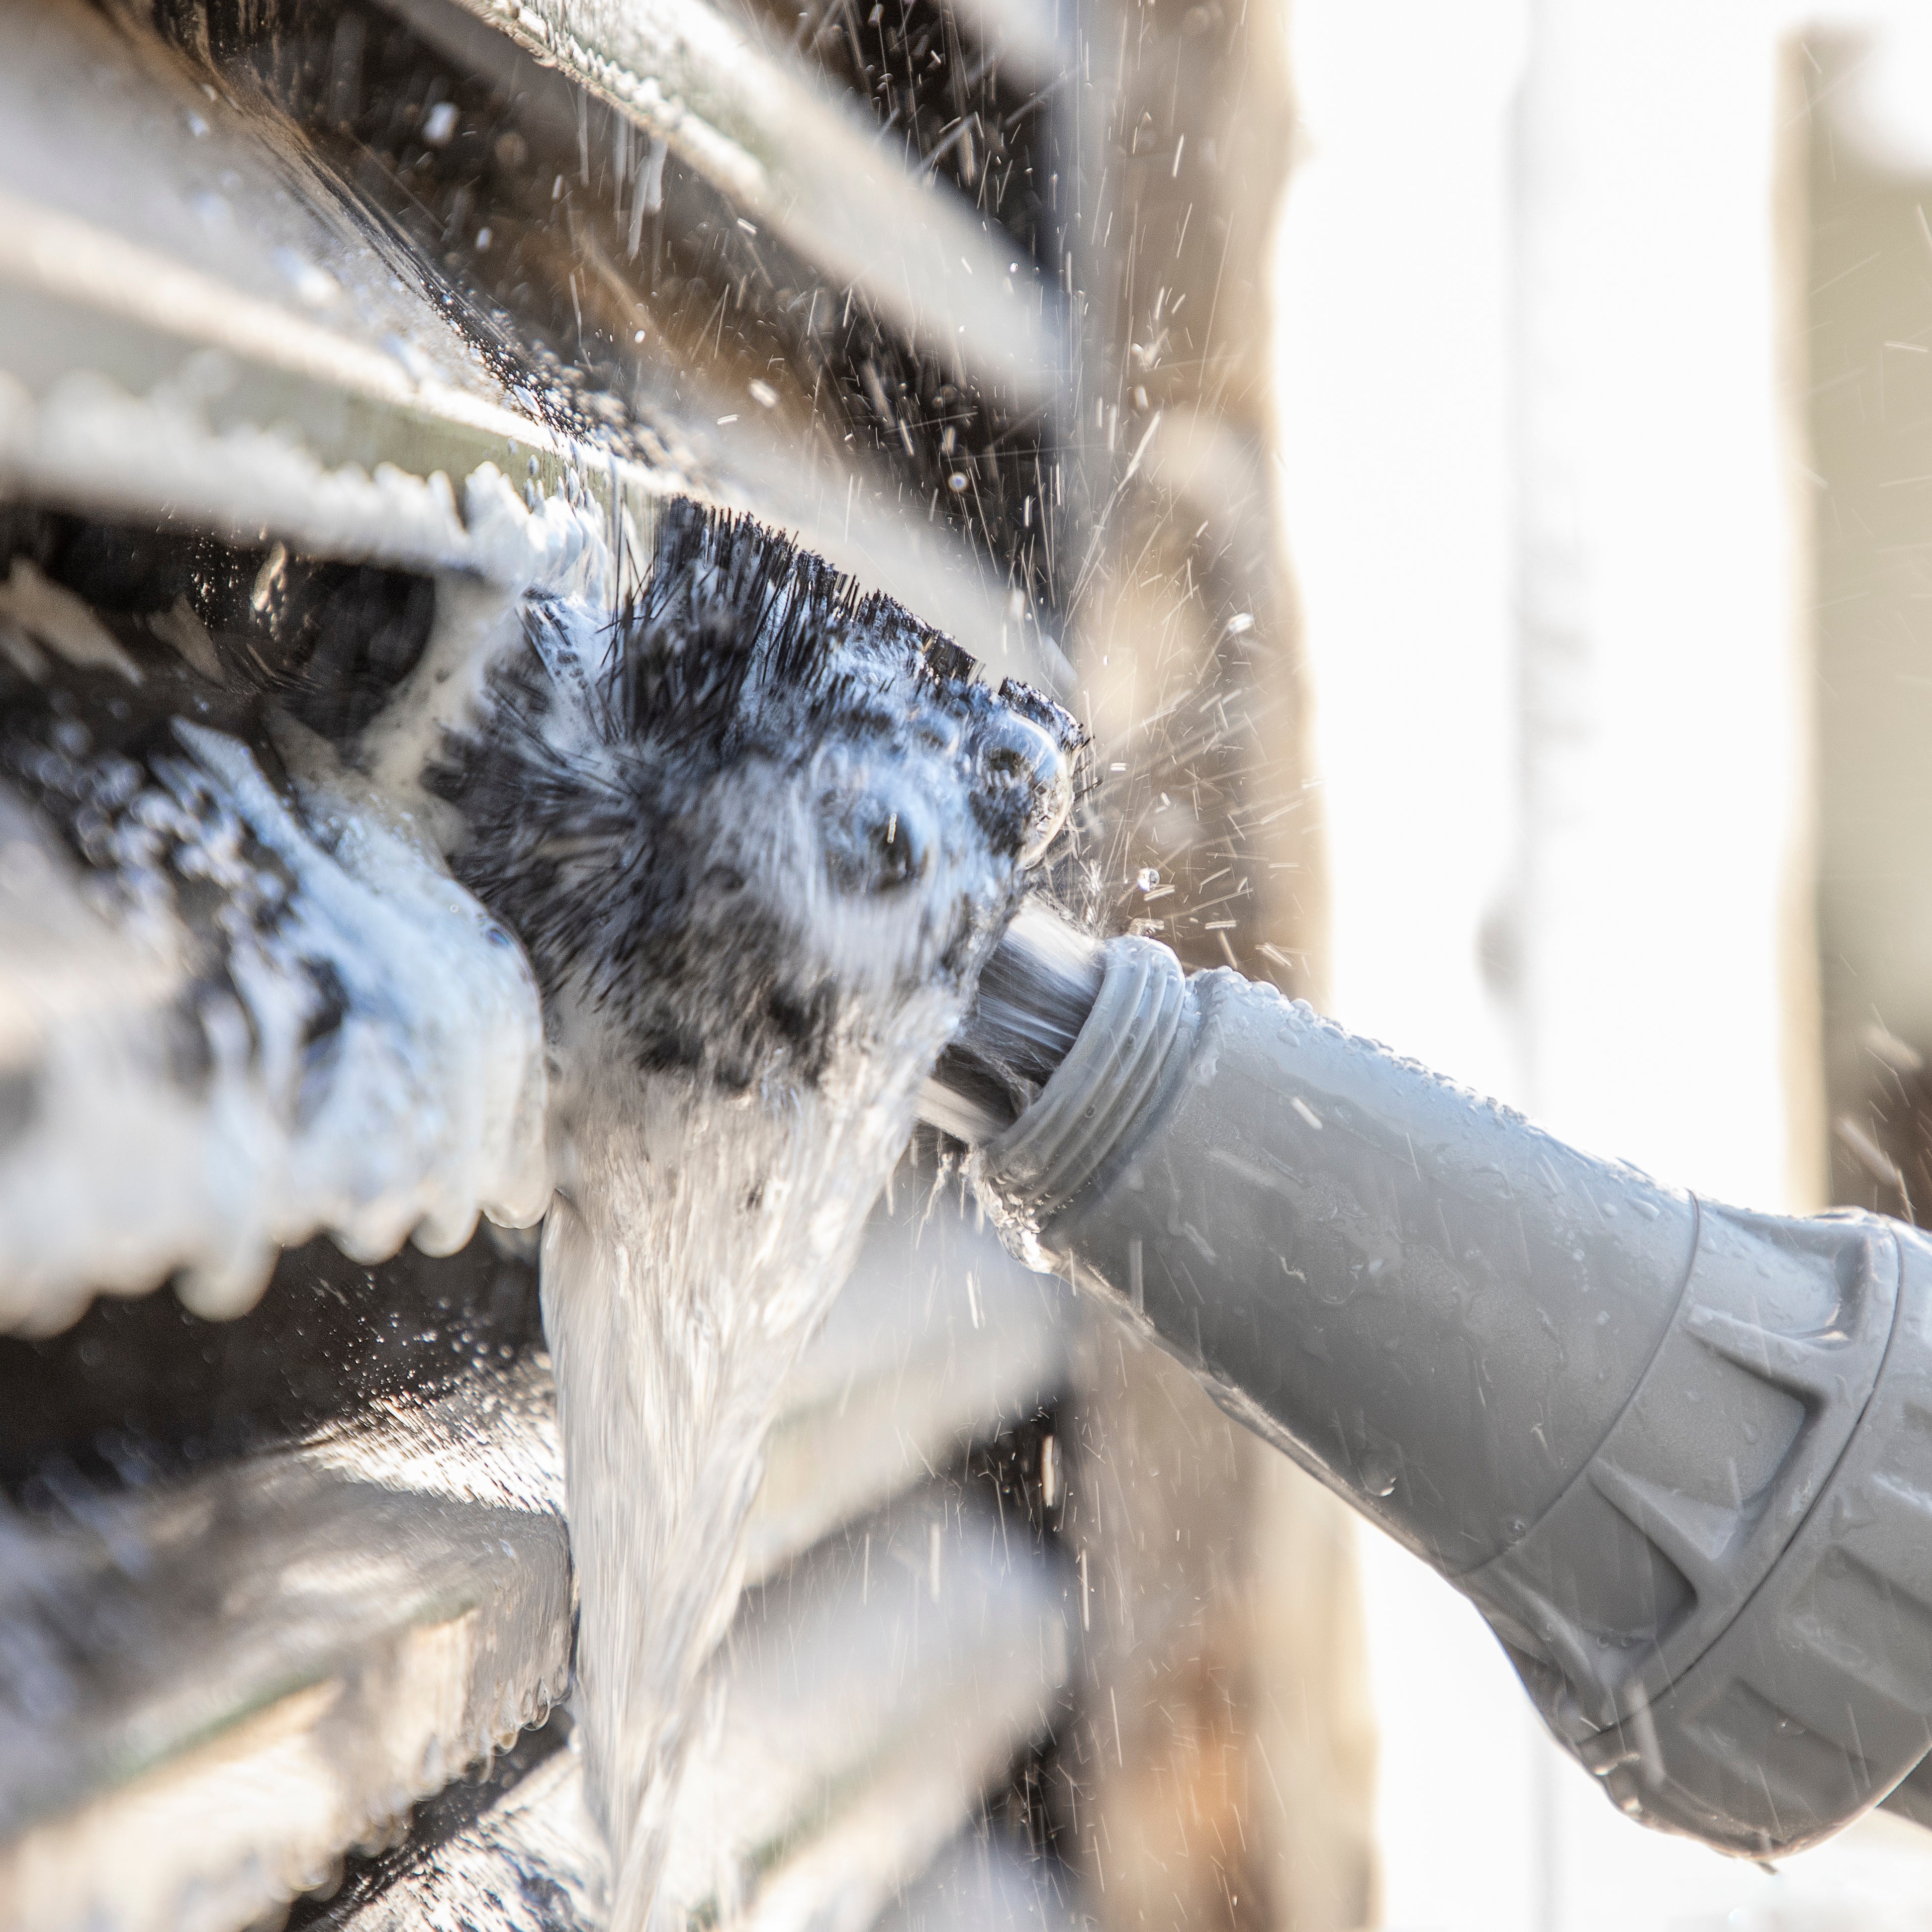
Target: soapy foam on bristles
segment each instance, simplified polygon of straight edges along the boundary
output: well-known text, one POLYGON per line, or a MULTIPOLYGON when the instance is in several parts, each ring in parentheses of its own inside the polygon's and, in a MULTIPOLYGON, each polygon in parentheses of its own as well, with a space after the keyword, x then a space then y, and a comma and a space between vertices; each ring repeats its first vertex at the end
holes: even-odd
POLYGON ((559 1188, 544 1237, 542 1296, 560 1390, 572 1543, 582 1598, 578 1678, 592 1802, 612 1848, 611 1932, 638 1932, 648 1923, 695 1692, 737 1595, 740 1540, 778 1386, 848 1271, 865 1216, 909 1135, 921 1081, 955 1026, 980 964, 1016 906, 1026 868, 1064 814, 1076 732, 1066 716, 1022 686, 988 692, 949 642, 755 525, 676 502, 662 515, 648 583, 619 619, 581 602, 536 598, 526 609, 526 647, 499 665, 474 726, 453 736, 432 784, 461 815, 456 874, 523 941, 543 994, 550 1060, 551 1159, 559 1188))

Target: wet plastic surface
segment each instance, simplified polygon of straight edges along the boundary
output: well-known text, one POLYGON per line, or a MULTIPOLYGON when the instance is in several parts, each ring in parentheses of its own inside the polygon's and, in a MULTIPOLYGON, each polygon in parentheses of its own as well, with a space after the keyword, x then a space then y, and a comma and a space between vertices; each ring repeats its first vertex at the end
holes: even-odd
POLYGON ((1191 1366, 1227 1407, 1449 1576, 1488 1617, 1552 1729, 1632 1816, 1758 1857, 1803 1847, 1846 1824, 1912 1772, 1932 1732, 1932 1575, 1919 1555, 1932 1540, 1932 1454, 1918 1388, 1932 1377, 1932 1334, 1919 1307, 1932 1253, 1916 1231, 1851 1210, 1802 1220, 1745 1214, 1664 1188, 1633 1168, 1577 1153, 1513 1113, 1227 971, 1186 980, 1165 950, 1130 939, 1109 945, 1102 991, 1081 1037, 1032 1106, 980 1157, 1016 1233, 1191 1366))

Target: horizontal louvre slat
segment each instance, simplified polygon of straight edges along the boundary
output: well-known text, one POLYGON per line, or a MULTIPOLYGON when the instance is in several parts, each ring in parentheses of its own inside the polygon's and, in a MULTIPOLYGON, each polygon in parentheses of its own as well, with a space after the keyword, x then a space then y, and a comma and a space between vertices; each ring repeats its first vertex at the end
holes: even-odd
MULTIPOLYGON (((552 1387, 539 1354, 431 1398, 386 1397, 298 1448, 247 1458, 189 1482, 125 1494, 70 1490, 62 1525, 2 1516, 0 1708, 12 1712, 0 1757, 0 1924, 58 1932, 109 1909, 116 1928, 166 1927, 191 1887, 236 1900, 235 1924, 317 1880, 329 1863, 536 1718, 568 1681, 571 1595, 552 1387), (279 1793, 232 1810, 220 1832, 184 1829, 182 1822, 236 1786, 279 1793)), ((919 1633, 930 1676, 902 1654, 898 1697, 834 1749, 849 1767, 881 1752, 909 1698, 934 1738, 960 1738, 965 1756, 934 1771, 916 1752, 907 1774, 934 1778, 940 1843, 976 1778, 998 1767, 974 1754, 982 1716, 1004 1751, 1036 1729, 1040 1685, 1060 1682, 1059 1590, 1027 1554, 1028 1540, 942 1490, 927 1505, 899 1504, 868 1557, 862 1528, 835 1533, 800 1570, 788 1568, 835 1525, 954 1462, 963 1447, 1051 1400, 1064 1369, 1057 1294, 942 1203, 920 1234, 925 1204, 907 1192, 876 1218, 854 1280, 788 1388, 748 1535, 754 1575, 773 1580, 747 1598, 738 1645, 764 1684, 734 1710, 730 1749, 693 1790, 740 1791, 746 1756, 778 1732, 786 1664, 818 1642, 824 1666, 874 1672, 898 1633, 919 1633), (929 1586, 928 1524, 942 1525, 941 1608, 914 1615, 929 1586), (868 1418, 843 1435, 824 1424, 834 1389, 868 1418), (979 1648, 1045 1642, 1035 1664, 979 1648), (878 1625, 875 1641, 845 1644, 860 1611, 878 1625)), ((692 1799, 684 1870, 752 1841, 710 1842, 704 1820, 748 1817, 742 1792, 729 1803, 692 1799)), ((767 1754, 802 1766, 817 1717, 790 1705, 794 1742, 767 1754)), ((784 1834, 781 1792, 752 1839, 784 1834)), ((850 1714, 864 1687, 845 1685, 833 1702, 850 1714)), ((847 1774, 821 1760, 812 1775, 828 1786, 847 1774)))
MULTIPOLYGON (((725 1921, 751 1932, 806 1924, 862 1929, 956 1833, 960 1819, 1015 1753, 1048 1728, 1067 1672, 1067 1588, 1055 1562, 1005 1538, 994 1512, 939 1487, 821 1546, 786 1577, 747 1596, 726 1647, 717 1703, 722 1720, 693 1750, 667 1882, 668 1897, 694 1926, 725 1921)), ((505 1932, 545 1932, 595 1922, 598 1852, 574 1754, 567 1748, 528 1775, 501 1803, 364 1900, 352 1895, 309 1922, 335 1932, 396 1932, 483 1912, 505 1932)))
POLYGON ((246 1460, 163 1495, 101 1498, 64 1532, 10 1522, 5 1578, 7 1745, 0 1753, 0 1899, 8 1927, 45 1932, 110 1924, 122 1932, 172 1928, 194 1898, 223 1902, 206 1922, 242 1924, 320 1876, 348 1844, 384 1832, 412 1801, 439 1789, 467 1762, 537 1716, 540 1700, 568 1684, 571 1591, 548 1378, 534 1361, 303 1450, 246 1460))
POLYGON ((1087 1932, 1092 1919, 1077 1908, 1077 1897, 1066 1870, 1035 1858, 1004 1834, 982 1828, 968 1832, 946 1849, 878 1923, 876 1932, 1087 1932))
POLYGON ((747 33, 701 0, 631 0, 621 8, 584 4, 581 0, 388 0, 428 35, 457 44, 457 30, 437 24, 445 10, 458 6, 628 115, 839 285, 850 286, 917 346, 955 366, 962 376, 1000 386, 1023 408, 1052 400, 1063 382, 1068 355, 1064 314, 1056 293, 979 222, 966 204, 905 170, 869 126, 805 74, 772 58, 747 33))
POLYGON ((874 1212, 853 1274, 835 1302, 824 1328, 788 1383, 784 1411, 767 1448, 765 1476, 747 1532, 748 1574, 754 1580, 772 1575, 795 1552, 953 1461, 963 1444, 1026 1420, 1055 1396, 1066 1376, 1065 1293, 1057 1282, 1029 1274, 947 1201, 928 1214, 922 1183, 915 1182, 874 1212))
POLYGON ((50 0, 44 8, 9 10, 0 70, 0 123, 10 129, 0 180, 0 493, 100 512, 178 520, 239 543, 280 538, 309 555, 472 572, 514 586, 544 573, 577 536, 562 490, 578 492, 594 526, 608 531, 620 506, 641 525, 652 497, 676 489, 752 510, 950 632, 990 670, 1054 683, 1065 668, 1040 641, 1038 620, 952 534, 902 514, 902 491, 877 466, 855 462, 836 440, 806 462, 796 442, 695 368, 670 371, 685 404, 674 418, 654 402, 664 459, 650 462, 552 428, 536 398, 494 374, 418 268, 356 225, 313 155, 274 140, 264 118, 205 97, 170 55, 116 34, 77 0, 50 0), (105 88, 117 111, 82 123, 62 105, 105 88))

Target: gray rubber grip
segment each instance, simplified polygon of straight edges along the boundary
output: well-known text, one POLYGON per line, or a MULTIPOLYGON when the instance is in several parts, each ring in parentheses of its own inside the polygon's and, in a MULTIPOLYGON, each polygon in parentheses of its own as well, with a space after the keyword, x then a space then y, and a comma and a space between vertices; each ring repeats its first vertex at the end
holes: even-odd
POLYGON ((1010 1226, 1188 1364, 1228 1407, 1449 1576, 1482 1608, 1554 1731, 1633 1814, 1755 1856, 1795 1849, 1837 1829, 1912 1771, 1932 1737, 1932 1406, 1913 1406, 1931 1360, 1922 1316, 1898 1319, 1932 1285, 1932 1250, 1915 1231, 1862 1214, 1780 1220, 1702 1203, 1624 1166, 1577 1153, 1512 1112, 1226 970, 1184 979, 1171 952, 1145 940, 1111 942, 1100 998, 1078 1042, 1031 1108, 980 1155, 980 1183, 1010 1226), (1897 1412, 1888 1439, 1874 1446, 1873 1418, 1897 1412))

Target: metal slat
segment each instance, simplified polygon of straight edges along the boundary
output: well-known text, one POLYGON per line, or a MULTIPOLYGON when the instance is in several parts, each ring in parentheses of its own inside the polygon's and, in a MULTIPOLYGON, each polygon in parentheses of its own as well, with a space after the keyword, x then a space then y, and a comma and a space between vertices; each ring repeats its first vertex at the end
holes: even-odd
POLYGON ((696 1920, 726 1919, 742 1910, 752 1925, 800 1922, 800 1903, 848 1892, 878 1893, 929 1858, 976 1796, 1023 1744, 1048 1730, 1068 1663, 1065 1588, 1056 1565, 982 1502, 941 1484, 823 1543, 788 1575, 746 1597, 726 1646, 721 1724, 695 1744, 682 1789, 665 1880, 667 1895, 696 1920))
POLYGON ((1094 1921, 1078 1909, 1070 1876, 1064 1868, 1033 1856, 1004 1834, 982 1828, 965 1833, 946 1849, 877 1924, 876 1932, 1088 1932, 1094 1921))
POLYGON ((458 6, 628 116, 717 187, 754 223, 765 224, 838 286, 849 286, 920 349, 956 368, 963 378, 1000 388, 1022 409, 1054 400, 1064 382, 1068 342, 1061 302, 1028 262, 1016 263, 964 202, 924 172, 910 173, 872 127, 810 76, 773 58, 749 32, 699 0, 628 0, 621 8, 573 0, 387 0, 426 34, 453 44, 461 29, 438 21, 458 6))
POLYGON ((530 394, 500 376, 458 324, 456 309, 398 248, 378 248, 307 149, 260 112, 206 94, 177 57, 73 0, 0 0, 0 123, 10 129, 0 173, 0 496, 190 524, 240 544, 280 538, 307 554, 476 574, 514 587, 554 568, 584 532, 644 526, 656 498, 681 490, 753 511, 950 632, 989 669, 1052 684, 1065 675, 1033 614, 954 535, 902 514, 898 485, 832 439, 808 462, 793 439, 694 369, 676 371, 683 413, 652 405, 659 457, 650 462, 556 428, 530 394), (64 104, 105 94, 115 110, 82 121, 64 104))
POLYGON ((541 1364, 484 1374, 435 1402, 394 1406, 309 1447, 240 1462, 167 1493, 77 1501, 82 1516, 64 1528, 4 1519, 4 1746, 0 1759, 0 1924, 26 1932, 245 1924, 320 1877, 347 1845, 388 1832, 408 1808, 561 1694, 568 1680, 571 1592, 551 1396, 541 1364))
MULTIPOLYGON (((184 1898, 224 1901, 210 1922, 240 1925, 321 1878, 344 1850, 374 1837, 481 1754, 538 1719, 568 1682, 572 1598, 553 1390, 546 1358, 478 1370, 441 1396, 385 1397, 298 1447, 246 1458, 192 1480, 121 1493, 64 1478, 57 1519, 0 1516, 0 1926, 25 1932, 172 1926, 184 1898), (198 1812, 221 1818, 221 1829, 188 1828, 198 1812)), ((771 1818, 868 1758, 899 1718, 845 1733, 837 1766, 779 1736, 780 1659, 817 1640, 828 1672, 860 1611, 878 1628, 849 1658, 868 1673, 890 1652, 901 1612, 938 1672, 923 1688, 902 1658, 902 1690, 931 1738, 974 1738, 982 1679, 963 1645, 1016 1642, 1022 1600, 985 1597, 1026 1537, 950 1508, 940 1577, 962 1581, 938 1631, 919 1608, 930 1580, 929 1526, 944 1514, 896 1512, 871 1553, 848 1534, 788 1576, 808 1544, 1052 1396, 1064 1368, 1054 1292, 942 1205, 915 1244, 922 1204, 878 1216, 845 1298, 788 1384, 748 1534, 752 1579, 739 1648, 772 1681, 736 1710, 728 1750, 687 1800, 680 1869, 706 1873, 778 1829, 771 1818), (774 1790, 754 1832, 743 1793, 747 1755, 760 1753, 774 1790), (826 1426, 831 1392, 842 1396, 843 1429, 826 1426)), ((957 1822, 962 1775, 915 1752, 906 1774, 932 1783, 939 1843, 957 1822)))
MULTIPOLYGON (((728 1642, 717 1703, 722 1720, 693 1748, 666 1882, 668 1900, 693 1926, 727 1922, 752 1932, 807 1924, 861 1932, 956 1832, 960 1820, 1017 1751, 1049 1727, 1067 1670, 1067 1591, 1054 1562, 1004 1537, 994 1513, 940 1486, 824 1545, 784 1580, 747 1596, 728 1642)), ((578 1760, 567 1748, 537 1769, 479 1820, 306 1922, 333 1932, 396 1932, 484 1918, 509 1932, 562 1932, 596 1924, 598 1845, 584 1807, 578 1760)))
POLYGON ((0 166, 0 483, 9 493, 186 520, 244 542, 272 530, 316 554, 373 558, 418 567, 477 568, 484 562, 447 482, 535 451, 548 460, 552 482, 568 452, 485 368, 424 289, 379 254, 296 153, 271 152, 257 121, 194 86, 178 61, 71 1, 40 7, 14 1, 1 8, 0 119, 14 132, 0 166))
POLYGON ((895 1203, 875 1209, 853 1273, 833 1304, 824 1327, 787 1383, 784 1411, 768 1444, 764 1479, 746 1532, 748 1574, 754 1581, 774 1574, 794 1553, 953 1462, 964 1444, 1028 1420, 1054 1400, 1066 1378, 1066 1295, 1059 1282, 1028 1272, 1006 1253, 989 1229, 976 1228, 952 1201, 934 1204, 918 1180, 902 1180, 895 1203))

